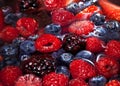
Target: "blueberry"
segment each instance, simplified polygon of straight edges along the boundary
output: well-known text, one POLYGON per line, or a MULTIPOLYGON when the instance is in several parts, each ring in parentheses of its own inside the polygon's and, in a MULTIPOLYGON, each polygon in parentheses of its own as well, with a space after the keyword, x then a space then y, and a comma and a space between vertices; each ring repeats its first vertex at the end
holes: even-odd
POLYGON ((89 82, 89 86, 105 86, 105 85, 107 81, 107 80, 104 76, 98 75, 100 76, 96 76, 90 79, 89 82))
POLYGON ((19 56, 21 61, 24 61, 29 59, 30 57, 30 55, 26 54, 22 54, 19 56))
POLYGON ((23 41, 20 45, 20 50, 26 53, 27 54, 29 54, 35 52, 35 48, 34 44, 35 42, 30 40, 27 40, 23 41))
POLYGON ((59 56, 61 57, 56 58, 58 62, 59 65, 62 65, 69 66, 70 62, 73 60, 74 56, 70 53, 63 53, 59 56))
POLYGON ((34 35, 29 36, 28 39, 31 40, 35 40, 39 37, 38 34, 34 34, 34 35))
POLYGON ((70 77, 70 73, 67 67, 65 66, 60 66, 56 67, 55 73, 56 72, 57 73, 64 74, 69 77, 70 77))
POLYGON ((0 41, 0 47, 4 45, 4 42, 1 38, 0 41))
POLYGON ((12 44, 10 44, 2 46, 0 50, 0 54, 4 57, 16 57, 18 54, 18 47, 17 47, 12 44))
POLYGON ((58 24, 51 24, 47 25, 44 29, 45 33, 49 33, 52 34, 57 35, 61 33, 61 26, 58 24))
POLYGON ((109 20, 111 21, 107 21, 104 23, 104 27, 108 29, 109 31, 113 32, 117 31, 115 32, 119 32, 120 30, 120 23, 118 21, 114 20, 109 20))
POLYGON ((68 5, 67 6, 65 9, 73 13, 74 14, 76 14, 81 11, 80 7, 79 7, 78 3, 72 2, 74 3, 72 3, 68 5))
POLYGON ((99 25, 103 25, 105 21, 105 16, 99 13, 94 13, 90 18, 91 21, 95 23, 94 24, 98 26, 99 25))
POLYGON ((87 50, 83 50, 81 51, 76 54, 74 59, 83 59, 81 58, 87 59, 93 61, 95 61, 95 57, 93 53, 87 50))
POLYGON ((6 15, 13 12, 13 9, 9 6, 4 6, 3 8, 2 6, 2 10, 5 17, 6 15))

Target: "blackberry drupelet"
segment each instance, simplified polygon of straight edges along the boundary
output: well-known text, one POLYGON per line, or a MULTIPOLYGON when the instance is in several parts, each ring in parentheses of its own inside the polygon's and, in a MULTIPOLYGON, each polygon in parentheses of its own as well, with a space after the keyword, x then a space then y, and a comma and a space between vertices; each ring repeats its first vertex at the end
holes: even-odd
POLYGON ((25 74, 30 73, 34 74, 40 77, 43 77, 44 75, 49 73, 55 71, 55 61, 52 57, 51 55, 33 55, 32 57, 27 60, 23 61, 21 65, 21 67, 23 71, 25 74))
POLYGON ((85 40, 81 37, 77 35, 73 34, 68 34, 64 37, 63 42, 63 49, 67 51, 68 52, 73 53, 71 54, 75 54, 79 51, 85 49, 85 40))

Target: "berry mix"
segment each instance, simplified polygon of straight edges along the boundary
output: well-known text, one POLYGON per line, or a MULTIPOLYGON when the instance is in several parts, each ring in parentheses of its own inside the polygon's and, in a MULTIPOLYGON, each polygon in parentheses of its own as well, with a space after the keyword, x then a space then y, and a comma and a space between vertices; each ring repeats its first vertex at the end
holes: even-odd
POLYGON ((113 5, 109 4, 111 3, 104 0, 46 0, 18 0, 15 7, 8 5, 3 6, 0 4, 1 8, 0 9, 0 86, 120 86, 120 21, 120 10, 117 6, 109 7, 113 5))

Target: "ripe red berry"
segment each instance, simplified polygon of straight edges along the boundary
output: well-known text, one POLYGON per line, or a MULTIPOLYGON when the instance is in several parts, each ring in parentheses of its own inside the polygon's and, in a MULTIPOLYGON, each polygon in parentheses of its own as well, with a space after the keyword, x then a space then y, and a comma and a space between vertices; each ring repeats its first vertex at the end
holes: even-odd
POLYGON ((97 72, 96 74, 96 70, 94 66, 82 59, 77 59, 79 60, 73 60, 70 64, 70 71, 73 78, 80 78, 85 79, 85 80, 93 77, 96 76, 97 72))
POLYGON ((1 33, 1 39, 7 42, 10 42, 19 36, 19 33, 17 29, 11 26, 8 26, 4 27, 4 28, 1 33))
POLYGON ((4 24, 4 18, 3 13, 1 8, 0 11, 0 31, 3 30, 4 24))
POLYGON ((68 77, 67 77, 63 74, 57 74, 53 72, 52 73, 48 73, 50 74, 44 76, 43 79, 43 86, 68 86, 68 77))
POLYGON ((7 66, 5 67, 1 70, 0 75, 1 76, 0 79, 4 86, 14 86, 14 85, 16 81, 19 77, 20 76, 22 75, 22 72, 19 67, 15 66, 7 66))
POLYGON ((116 59, 120 59, 120 42, 115 40, 112 40, 108 42, 106 46, 105 53, 107 55, 116 59))
POLYGON ((116 80, 111 80, 104 86, 120 86, 120 81, 116 80))
POLYGON ((94 25, 93 23, 87 20, 82 20, 84 21, 76 21, 70 24, 69 28, 68 29, 69 32, 72 33, 82 36, 86 35, 93 31, 94 25))
POLYGON ((88 84, 82 79, 81 79, 75 78, 77 79, 73 79, 69 81, 69 86, 88 86, 88 84))
POLYGON ((107 78, 111 78, 110 77, 118 74, 119 70, 119 63, 115 60, 109 57, 101 57, 96 63, 96 67, 99 73, 107 78))
POLYGON ((74 14, 73 14, 70 12, 66 10, 62 9, 58 9, 52 12, 52 19, 53 23, 59 24, 63 26, 70 24, 74 19, 74 14))
POLYGON ((105 44, 104 41, 103 41, 100 39, 96 37, 90 37, 86 39, 86 50, 88 50, 94 53, 99 53, 103 51, 104 51, 105 44))
POLYGON ((19 19, 16 24, 16 27, 21 35, 25 37, 27 37, 35 33, 35 32, 38 28, 38 23, 35 19, 27 17, 23 17, 19 19))
POLYGON ((61 48, 62 44, 61 40, 59 39, 55 36, 51 34, 44 34, 42 35, 36 40, 35 45, 36 49, 41 52, 44 53, 52 52, 57 50, 61 48))

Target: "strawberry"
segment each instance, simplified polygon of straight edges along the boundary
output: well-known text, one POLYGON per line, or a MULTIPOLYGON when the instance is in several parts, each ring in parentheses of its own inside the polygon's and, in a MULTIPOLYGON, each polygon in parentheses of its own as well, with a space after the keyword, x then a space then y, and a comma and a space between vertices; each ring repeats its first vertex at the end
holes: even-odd
POLYGON ((82 59, 77 59, 79 60, 73 60, 70 64, 70 71, 73 78, 80 78, 85 79, 85 80, 93 77, 96 76, 97 72, 96 74, 96 70, 95 67, 86 61, 82 59))
POLYGON ((115 40, 112 40, 108 42, 106 46, 105 53, 107 55, 116 59, 120 59, 120 42, 115 40))
POLYGON ((88 50, 94 53, 98 53, 104 51, 104 47, 105 45, 104 41, 103 41, 100 39, 96 37, 90 37, 86 39, 86 50, 88 50))
POLYGON ((89 6, 82 11, 80 11, 77 15, 76 13, 76 17, 75 15, 76 19, 82 20, 89 19, 90 19, 90 17, 93 13, 98 12, 98 13, 102 13, 101 9, 97 6, 93 5, 89 6))
POLYGON ((31 74, 27 74, 23 76, 21 76, 19 77, 15 84, 15 86, 42 86, 42 80, 38 77, 34 76, 36 75, 31 74))
POLYGON ((36 49, 41 52, 44 53, 52 52, 57 50, 61 48, 62 44, 61 40, 59 39, 55 36, 51 34, 44 34, 42 35, 36 40, 35 45, 36 49))
POLYGON ((38 28, 38 23, 35 19, 27 17, 23 17, 19 19, 16 24, 16 27, 19 32, 22 36, 27 37, 35 33, 35 32, 38 28))
POLYGON ((1 8, 0 11, 0 31, 3 29, 4 25, 4 18, 3 13, 1 8))
MULTIPOLYGON (((116 5, 108 0, 99 0, 99 3, 102 8, 104 13, 105 13, 108 18, 115 20, 120 21, 120 7, 117 5, 116 5)), ((116 3, 120 3, 118 2, 120 1, 116 0, 113 2, 119 1, 116 3)))
POLYGON ((116 80, 111 80, 104 86, 120 86, 120 81, 116 80))
POLYGON ((99 73, 107 78, 109 78, 114 75, 118 74, 119 70, 119 63, 115 60, 109 57, 105 56, 101 57, 96 63, 96 67, 99 73))
POLYGON ((19 36, 19 33, 17 29, 11 26, 8 26, 4 27, 4 28, 1 33, 1 39, 7 42, 10 42, 19 36))
POLYGON ((66 10, 62 9, 58 9, 54 11, 52 11, 52 19, 53 23, 62 25, 63 26, 70 24, 74 19, 74 14, 66 10))
POLYGON ((77 79, 73 79, 69 81, 69 86, 88 86, 88 84, 82 79, 81 79, 75 78, 77 79))
POLYGON ((3 85, 0 81, 0 86, 4 86, 3 85))
POLYGON ((43 79, 43 86, 68 86, 68 77, 63 74, 57 74, 54 72, 50 73, 49 74, 44 76, 43 79))
POLYGON ((44 0, 44 4, 47 10, 50 11, 64 7, 73 2, 76 2, 80 0, 44 0))
POLYGON ((70 24, 68 28, 68 30, 71 34, 72 33, 82 36, 83 34, 83 36, 88 34, 89 33, 93 31, 94 25, 93 23, 87 20, 82 20, 84 21, 76 21, 70 24))
POLYGON ((0 75, 1 76, 0 79, 2 83, 6 86, 14 86, 15 83, 18 78, 18 77, 22 75, 22 72, 19 67, 15 66, 7 66, 5 67, 1 70, 0 75))

